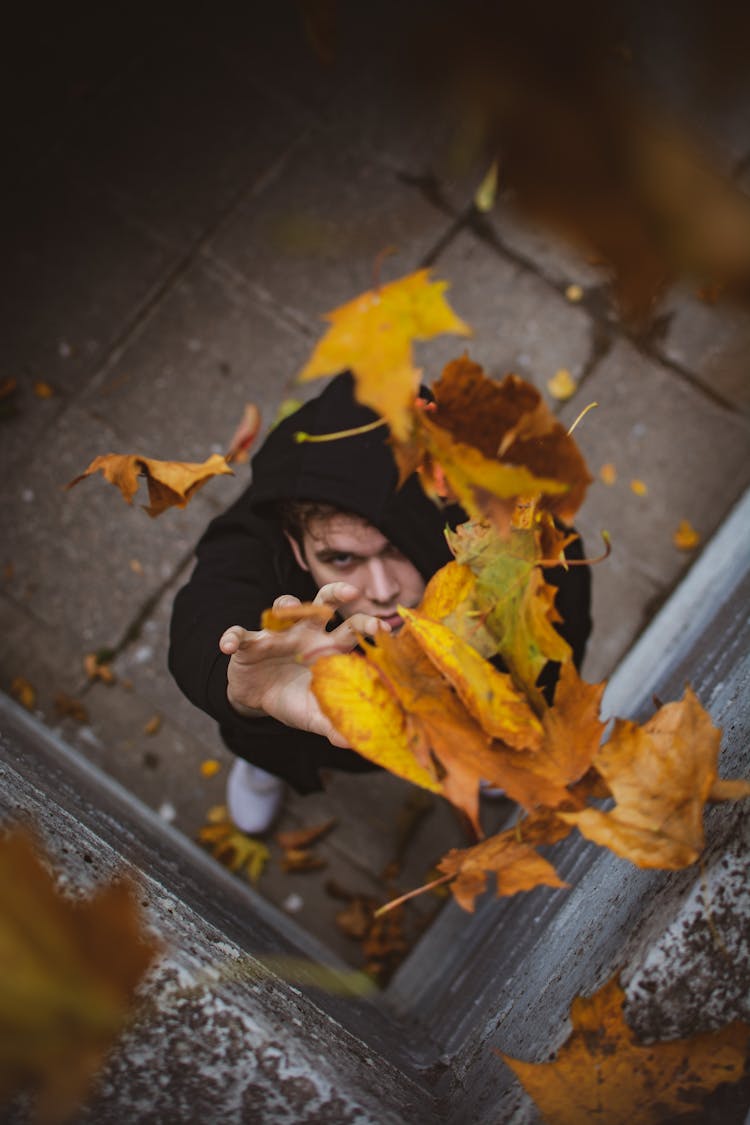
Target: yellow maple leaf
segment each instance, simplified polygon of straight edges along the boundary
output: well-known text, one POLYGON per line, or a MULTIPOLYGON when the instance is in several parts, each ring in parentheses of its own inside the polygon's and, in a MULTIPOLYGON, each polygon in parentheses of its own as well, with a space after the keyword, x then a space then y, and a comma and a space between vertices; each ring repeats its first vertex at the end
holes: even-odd
POLYGON ((543 727, 524 696, 515 686, 510 676, 500 672, 467 643, 445 626, 430 620, 415 611, 399 608, 400 612, 423 651, 456 691, 464 704, 488 734, 515 748, 538 749, 542 741, 543 727))
POLYGON ((0 992, 0 1102, 26 1089, 36 1096, 36 1120, 50 1124, 66 1121, 84 1096, 113 1043, 130 1018, 137 986, 159 951, 156 941, 145 933, 140 920, 134 888, 122 881, 105 886, 84 901, 67 899, 60 894, 43 855, 27 833, 16 828, 0 839, 0 942, 3 964, 3 980, 0 992))
POLYGON ((156 517, 170 507, 184 508, 192 497, 208 480, 217 475, 234 474, 222 455, 214 454, 202 463, 192 463, 169 461, 161 461, 136 455, 107 454, 94 459, 83 473, 70 481, 67 487, 71 488, 93 473, 101 472, 108 481, 119 488, 124 499, 131 504, 138 489, 140 476, 146 476, 150 504, 143 506, 150 516, 156 517))
POLYGON ((354 373, 357 399, 387 420, 394 437, 405 440, 412 427, 411 411, 419 386, 420 371, 413 364, 412 341, 429 339, 442 333, 471 334, 470 327, 454 313, 443 296, 448 282, 430 280, 430 270, 423 269, 363 294, 325 315, 331 326, 319 343, 299 376, 302 381, 332 375, 348 368, 354 373))
POLYGON ((501 1053, 539 1109, 548 1125, 586 1125, 590 1122, 605 1122, 609 1125, 660 1125, 684 1115, 694 1115, 708 1094, 723 1082, 736 1082, 743 1076, 750 1026, 737 1021, 720 1030, 671 1041, 642 1044, 624 1020, 622 1009, 625 995, 615 977, 590 998, 577 997, 570 1008, 573 1031, 553 1062, 530 1063, 501 1053))
POLYGON ((401 777, 434 792, 440 792, 441 786, 434 773, 416 759, 414 752, 414 740, 404 710, 385 685, 378 671, 357 654, 335 654, 319 658, 312 667, 312 689, 324 713, 358 753, 401 777))

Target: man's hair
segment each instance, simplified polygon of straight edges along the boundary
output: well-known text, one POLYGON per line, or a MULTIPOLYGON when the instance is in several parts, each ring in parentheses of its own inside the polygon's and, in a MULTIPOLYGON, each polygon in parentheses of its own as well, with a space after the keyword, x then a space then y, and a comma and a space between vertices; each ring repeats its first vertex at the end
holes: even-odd
POLYGON ((349 515, 353 514, 333 504, 321 501, 298 499, 279 501, 276 507, 277 514, 281 522, 282 527, 298 545, 302 550, 304 533, 309 529, 310 524, 319 519, 326 519, 336 515, 344 514, 349 515))

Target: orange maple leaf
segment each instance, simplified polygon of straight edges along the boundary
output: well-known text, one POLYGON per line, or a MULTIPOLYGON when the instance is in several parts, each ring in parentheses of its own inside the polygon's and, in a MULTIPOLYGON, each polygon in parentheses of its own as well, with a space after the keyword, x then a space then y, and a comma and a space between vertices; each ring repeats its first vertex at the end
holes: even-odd
POLYGON ((300 603, 295 605, 280 606, 265 610, 261 616, 261 628, 267 630, 275 632, 282 632, 288 630, 301 621, 313 621, 324 626, 334 616, 334 607, 312 603, 300 603))
POLYGON ((615 808, 607 812, 592 808, 559 814, 565 821, 577 825, 582 834, 643 868, 680 868, 696 861, 704 845, 703 810, 707 799, 734 799, 750 794, 750 782, 722 782, 716 778, 721 733, 689 687, 681 701, 665 704, 642 727, 628 720, 617 720, 611 738, 601 747, 593 763, 606 782, 616 801, 615 808))
POLYGON ((750 1027, 738 1020, 718 1031, 702 1033, 689 1038, 642 1045, 623 1018, 624 993, 615 977, 590 998, 577 997, 571 1006, 572 1033, 553 1062, 528 1063, 499 1052, 535 1102, 548 1125, 585 1125, 589 1122, 605 1122, 609 1125, 662 1125, 683 1115, 694 1114, 709 1093, 721 1083, 738 1081, 743 1074, 750 1027))
POLYGON ((99 889, 88 900, 69 900, 58 891, 46 859, 27 832, 15 828, 0 839, 0 943, 3 953, 3 986, 0 992, 0 1103, 23 1090, 35 1091, 37 1120, 50 1123, 66 1121, 83 1098, 114 1041, 131 1017, 136 988, 159 951, 157 943, 146 933, 139 916, 135 888, 121 880, 99 889))
POLYGON ((131 505, 139 486, 139 476, 146 476, 150 504, 142 506, 150 516, 156 517, 171 507, 184 508, 192 497, 208 480, 217 475, 234 474, 222 455, 213 454, 204 463, 192 463, 156 460, 135 455, 107 454, 94 459, 84 472, 69 482, 66 488, 71 488, 87 477, 100 471, 108 481, 119 488, 125 500, 131 505))
POLYGON ((495 873, 497 897, 532 889, 537 886, 566 887, 551 863, 538 853, 535 845, 540 842, 552 843, 564 838, 569 829, 547 816, 536 819, 539 825, 544 824, 544 832, 528 832, 528 826, 534 824, 534 818, 521 822, 518 828, 511 828, 467 849, 452 849, 436 866, 445 874, 455 877, 451 884, 451 890, 459 905, 473 913, 476 897, 486 891, 488 874, 495 873))
POLYGON ((332 326, 318 344, 299 377, 304 381, 335 374, 348 368, 354 373, 357 399, 385 418, 396 439, 406 440, 412 428, 413 404, 419 388, 420 371, 413 364, 412 341, 429 339, 443 333, 471 334, 471 329, 451 309, 444 297, 447 281, 430 281, 430 270, 423 269, 363 294, 325 315, 332 326))

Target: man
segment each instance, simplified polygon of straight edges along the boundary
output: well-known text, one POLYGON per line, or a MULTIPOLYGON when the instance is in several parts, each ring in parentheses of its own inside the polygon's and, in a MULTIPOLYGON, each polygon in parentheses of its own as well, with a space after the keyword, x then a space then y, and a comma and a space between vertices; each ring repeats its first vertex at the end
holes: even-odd
MULTIPOLYGON (((309 689, 309 662, 319 651, 351 651, 362 636, 400 627, 396 606, 416 607, 431 576, 451 558, 443 532, 467 518, 457 504, 440 509, 425 497, 414 475, 399 489, 386 426, 329 441, 296 441, 298 431, 317 437, 368 425, 376 416, 353 399, 353 378, 348 372, 333 379, 321 394, 274 428, 253 460, 253 482, 228 511, 212 522, 197 547, 197 564, 188 584, 178 593, 173 610, 169 664, 176 681, 191 701, 218 720, 223 741, 239 757, 230 774, 227 793, 230 816, 246 832, 266 831, 280 807, 283 781, 302 794, 322 788, 320 770, 370 771, 378 768, 352 751, 322 713, 309 689), (337 611, 332 629, 308 620, 280 634, 259 630, 261 612, 272 605, 293 604, 295 600, 330 605, 337 611)), ((590 628, 588 568, 549 571, 545 577, 559 586, 557 605, 565 621, 562 630, 580 664, 590 628)), ((582 556, 579 542, 567 551, 570 558, 582 556)))

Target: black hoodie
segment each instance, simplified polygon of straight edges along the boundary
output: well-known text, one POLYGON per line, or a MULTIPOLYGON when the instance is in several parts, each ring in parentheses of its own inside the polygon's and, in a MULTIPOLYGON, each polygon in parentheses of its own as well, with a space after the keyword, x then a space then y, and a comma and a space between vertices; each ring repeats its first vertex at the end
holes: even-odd
MULTIPOLYGON (((443 532, 467 518, 456 505, 441 510, 425 497, 415 476, 397 490, 397 470, 389 447, 387 427, 330 442, 296 442, 295 433, 325 434, 362 426, 377 417, 353 399, 353 380, 348 373, 332 379, 323 392, 273 429, 252 462, 253 483, 225 513, 212 521, 197 547, 197 564, 190 579, 175 598, 171 625, 169 667, 185 696, 219 722, 222 738, 233 752, 285 780, 302 794, 321 788, 320 768, 368 771, 377 768, 351 750, 334 747, 323 737, 291 728, 271 718, 243 718, 231 708, 226 695, 228 658, 217 649, 220 636, 231 624, 258 629, 261 614, 282 592, 310 601, 317 591, 311 576, 298 566, 276 516, 275 505, 283 499, 306 499, 326 502, 366 518, 412 561, 426 581, 451 558, 443 532)), ((590 628, 588 567, 549 571, 544 577, 559 586, 557 602, 565 623, 561 629, 580 664, 590 628)), ((579 542, 567 551, 569 557, 580 557, 579 542)))

